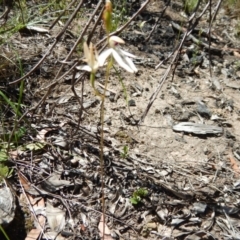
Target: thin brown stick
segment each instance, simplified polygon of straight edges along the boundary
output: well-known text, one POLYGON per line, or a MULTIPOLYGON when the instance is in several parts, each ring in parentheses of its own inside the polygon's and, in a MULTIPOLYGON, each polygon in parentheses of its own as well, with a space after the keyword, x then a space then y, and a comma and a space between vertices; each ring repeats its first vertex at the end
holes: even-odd
POLYGON ((86 32, 97 12, 98 12, 100 8, 103 3, 103 0, 102 0, 97 4, 96 8, 86 24, 80 36, 77 40, 74 45, 71 49, 69 53, 65 59, 65 61, 68 61, 71 56, 78 45, 82 40, 84 35, 86 32))
POLYGON ((212 63, 211 54, 210 48, 211 46, 211 36, 212 20, 212 0, 210 0, 209 11, 209 34, 208 43, 208 47, 209 63, 209 71, 211 79, 212 77, 212 72, 211 61, 212 63))
MULTIPOLYGON (((24 113, 22 117, 25 116, 28 112, 36 109, 45 101, 47 97, 51 92, 54 87, 58 84, 61 79, 62 79, 74 69, 78 64, 78 62, 74 62, 76 63, 71 67, 69 71, 65 73, 60 77, 59 76, 65 64, 62 64, 56 76, 54 81, 46 87, 48 90, 42 98, 37 104, 36 106, 24 113)), ((82 41, 83 37, 87 30, 96 13, 99 9, 103 1, 103 0, 100 2, 99 2, 95 10, 89 19, 83 30, 81 34, 75 43, 69 54, 67 56, 63 62, 67 62, 71 56, 76 47, 77 47, 78 43, 82 41)), ((50 112, 53 111, 53 110, 55 106, 53 106, 50 111, 50 112)), ((30 75, 30 73, 26 74, 29 75, 30 75)), ((37 64, 38 66, 40 65, 38 64, 37 64)), ((80 78, 79 80, 81 80, 80 78)), ((26 78, 26 75, 25 76, 26 78)))
POLYGON ((102 18, 102 14, 104 10, 104 7, 103 7, 94 25, 91 32, 90 33, 87 40, 87 42, 88 46, 90 42, 94 33, 95 33, 96 28, 100 22, 102 18))
POLYGON ((64 26, 60 33, 56 37, 54 42, 47 51, 37 64, 26 74, 22 77, 14 81, 9 83, 9 85, 15 84, 23 80, 35 71, 42 63, 49 54, 50 56, 50 54, 58 42, 61 38, 62 36, 65 32, 67 28, 73 20, 75 17, 77 13, 82 6, 84 1, 82 0, 80 2, 73 13, 64 26))
MULTIPOLYGON (((66 57, 64 61, 62 62, 67 62, 70 58, 72 55, 74 51, 78 45, 83 39, 83 37, 90 25, 94 18, 96 14, 99 10, 103 2, 103 0, 100 0, 96 8, 86 24, 81 34, 74 44, 74 45, 71 49, 69 53, 66 57)), ((51 86, 52 88, 58 83, 58 79, 56 78, 58 78, 64 66, 64 64, 62 64, 55 78, 56 79, 57 79, 54 84, 51 86)), ((52 112, 55 106, 54 104, 53 107, 52 106, 51 110, 52 112)))
POLYGON ((215 8, 215 11, 211 20, 211 26, 216 17, 219 11, 221 5, 223 1, 224 0, 219 0, 215 8))
POLYGON ((161 13, 156 22, 154 26, 145 40, 145 42, 148 42, 150 38, 155 30, 160 21, 160 20, 163 16, 165 12, 171 1, 172 0, 168 0, 168 1, 161 13))
POLYGON ((60 14, 59 15, 52 24, 49 28, 50 31, 56 24, 59 20, 64 14, 67 10, 71 8, 76 1, 77 0, 73 0, 64 11, 60 14))
MULTIPOLYGON (((197 25, 199 21, 202 16, 206 11, 207 10, 210 3, 208 2, 199 16, 195 18, 197 9, 198 9, 200 2, 199 0, 197 7, 196 5, 195 11, 190 17, 188 23, 188 27, 184 34, 184 35, 180 43, 174 53, 170 54, 170 56, 173 55, 173 58, 169 66, 165 72, 163 76, 160 80, 156 89, 152 95, 151 96, 148 104, 143 114, 142 114, 138 123, 139 124, 143 122, 145 118, 153 103, 158 95, 172 68, 178 58, 179 54, 186 39, 197 25)), ((155 69, 158 69, 163 62, 163 61, 158 64, 155 69)), ((180 26, 172 22, 172 25, 179 26, 181 30, 182 29, 180 26)), ((176 68, 176 66, 175 65, 175 69, 173 70, 173 74, 176 68)), ((208 47, 207 43, 206 46, 207 47, 208 47)))
MULTIPOLYGON (((131 18, 131 19, 122 26, 119 28, 114 32, 113 32, 110 34, 108 35, 111 36, 116 35, 120 33, 126 28, 127 28, 132 21, 141 13, 150 1, 151 0, 146 0, 139 9, 131 18)), ((100 45, 105 41, 107 40, 107 37, 104 37, 103 39, 99 41, 96 45, 96 47, 100 45)))

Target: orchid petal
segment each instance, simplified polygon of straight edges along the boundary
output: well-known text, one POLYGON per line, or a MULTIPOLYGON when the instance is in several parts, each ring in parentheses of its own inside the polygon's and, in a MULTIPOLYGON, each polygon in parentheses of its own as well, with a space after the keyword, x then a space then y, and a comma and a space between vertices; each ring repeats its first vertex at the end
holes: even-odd
POLYGON ((119 65, 120 66, 125 69, 125 70, 129 72, 134 73, 134 72, 124 61, 124 60, 118 52, 114 49, 112 49, 112 54, 115 60, 119 65))
POLYGON ((133 62, 129 57, 126 57, 124 58, 125 60, 134 72, 138 72, 138 70, 135 66, 133 62))
POLYGON ((92 68, 90 66, 86 65, 82 66, 77 66, 76 68, 77 70, 81 70, 85 71, 92 72, 92 68))
POLYGON ((99 66, 98 62, 95 62, 95 63, 92 70, 95 72, 98 70, 99 66))
POLYGON ((89 61, 90 52, 88 46, 86 42, 84 42, 83 47, 85 59, 86 62, 90 62, 89 61))
POLYGON ((109 42, 110 44, 115 43, 124 44, 125 43, 124 40, 117 36, 112 36, 109 38, 109 42))
POLYGON ((94 48, 92 43, 90 43, 89 50, 89 60, 88 64, 91 68, 95 68, 94 67, 96 64, 96 58, 94 54, 94 48))
POLYGON ((104 64, 106 60, 112 53, 113 49, 111 48, 109 49, 108 49, 102 52, 98 57, 98 62, 100 67, 102 67, 104 64))
POLYGON ((98 61, 98 55, 92 43, 90 43, 89 48, 86 42, 85 41, 83 45, 84 57, 85 57, 84 61, 87 62, 87 65, 82 67, 77 67, 78 70, 82 70, 95 73, 98 69, 99 66, 98 61))
POLYGON ((136 58, 138 57, 128 52, 121 49, 118 50, 122 53, 120 54, 127 56, 131 58, 136 58))

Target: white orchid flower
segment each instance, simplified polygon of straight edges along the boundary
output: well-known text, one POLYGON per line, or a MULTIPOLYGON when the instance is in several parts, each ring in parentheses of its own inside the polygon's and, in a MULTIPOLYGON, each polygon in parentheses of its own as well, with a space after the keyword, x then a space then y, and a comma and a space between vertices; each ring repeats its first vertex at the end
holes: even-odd
POLYGON ((95 73, 98 69, 99 68, 98 55, 97 51, 95 50, 93 45, 91 42, 89 48, 86 42, 85 41, 83 47, 84 53, 84 57, 85 57, 84 61, 87 62, 87 65, 75 67, 79 70, 82 70, 87 71, 93 73, 95 73))
POLYGON ((110 56, 112 56, 118 64, 120 66, 130 73, 134 73, 138 71, 138 70, 135 66, 131 58, 136 58, 136 56, 125 51, 119 48, 118 44, 123 44, 125 43, 124 40, 117 36, 112 36, 109 38, 109 42, 110 48, 104 51, 100 54, 98 58, 98 62, 99 66, 103 66, 105 63, 106 59, 110 56))

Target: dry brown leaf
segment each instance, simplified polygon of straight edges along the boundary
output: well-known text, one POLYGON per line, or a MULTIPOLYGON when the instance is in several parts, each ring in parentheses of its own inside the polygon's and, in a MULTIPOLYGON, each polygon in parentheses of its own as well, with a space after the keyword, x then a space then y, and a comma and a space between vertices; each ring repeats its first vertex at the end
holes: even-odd
POLYGON ((236 51, 233 51, 234 56, 240 58, 240 53, 236 51))
POLYGON ((194 70, 194 72, 198 75, 200 75, 199 68, 199 66, 197 66, 194 70))
MULTIPOLYGON (((37 223, 35 222, 36 227, 37 225, 37 229, 33 229, 30 231, 25 239, 26 240, 31 240, 38 239, 38 237, 41 231, 44 227, 46 220, 46 218, 42 215, 38 215, 37 219, 37 223)), ((25 193, 25 194, 20 197, 24 199, 28 198, 28 201, 24 200, 27 204, 27 202, 31 204, 34 211, 35 210, 40 208, 44 209, 45 207, 45 203, 43 198, 42 197, 39 201, 39 198, 35 198, 26 192, 25 193)), ((30 183, 24 175, 20 172, 18 172, 19 180, 24 190, 26 191, 30 189, 31 185, 30 183)), ((36 218, 35 219, 36 221, 36 218)))
MULTIPOLYGON (((46 219, 43 215, 38 215, 37 219, 38 221, 36 222, 35 220, 35 225, 37 228, 30 231, 25 239, 26 240, 31 240, 38 239, 38 237, 45 225, 46 219)), ((38 201, 35 201, 35 200, 31 195, 27 194, 27 196, 30 202, 33 206, 34 211, 35 209, 40 207, 44 208, 45 207, 45 203, 43 198, 38 201)))
POLYGON ((232 168, 235 173, 235 176, 238 177, 239 177, 240 173, 240 169, 237 161, 232 154, 229 155, 230 163, 232 168))
POLYGON ((38 223, 36 227, 37 227, 37 229, 41 230, 42 228, 43 230, 46 222, 46 218, 42 215, 39 215, 38 218, 38 223))
POLYGON ((30 185, 30 183, 24 175, 20 172, 18 172, 18 174, 19 180, 21 184, 25 191, 28 191, 30 188, 31 183, 30 185))
POLYGON ((23 151, 19 149, 13 151, 9 151, 9 155, 12 159, 16 160, 18 156, 22 154, 24 151, 23 151))
POLYGON ((43 130, 39 131, 36 137, 39 141, 44 143, 45 141, 45 137, 47 133, 55 129, 53 128, 44 128, 46 129, 41 129, 43 130))
MULTIPOLYGON (((38 215, 38 223, 36 225, 37 229, 43 229, 45 225, 46 219, 47 218, 42 215, 38 215)), ((40 208, 44 209, 45 207, 45 203, 44 198, 42 198, 34 204, 33 208, 34 210, 40 208)))
POLYGON ((111 234, 110 230, 104 221, 104 215, 102 215, 99 223, 98 228, 100 232, 100 236, 102 240, 113 240, 112 236, 111 238, 111 234))
POLYGON ((26 236, 25 240, 37 240, 39 235, 41 232, 41 230, 39 229, 33 229, 27 234, 27 238, 26 236))
POLYGON ((82 224, 79 225, 80 229, 81 232, 85 232, 86 231, 86 227, 82 224))
POLYGON ((32 206, 34 206, 36 204, 36 200, 30 195, 26 193, 26 197, 27 196, 29 201, 32 206))

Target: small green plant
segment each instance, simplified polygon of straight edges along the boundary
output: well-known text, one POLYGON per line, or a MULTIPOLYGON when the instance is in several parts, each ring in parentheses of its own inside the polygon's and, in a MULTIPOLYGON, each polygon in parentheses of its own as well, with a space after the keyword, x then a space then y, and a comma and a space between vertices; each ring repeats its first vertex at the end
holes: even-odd
POLYGON ((240 61, 239 60, 235 62, 234 67, 235 71, 240 71, 240 61))
POLYGON ((148 195, 148 191, 146 189, 142 188, 139 189, 135 191, 134 192, 131 198, 130 197, 130 202, 134 205, 138 205, 142 200, 142 199, 148 195))
POLYGON ((126 144, 123 148, 123 151, 121 153, 121 158, 126 159, 128 156, 129 152, 129 148, 126 144))
POLYGON ((4 148, 1 144, 0 153, 0 162, 6 161, 8 158, 6 148, 4 148))
POLYGON ((10 169, 7 164, 8 156, 7 152, 8 144, 6 143, 1 143, 0 146, 0 183, 5 179, 11 177, 13 170, 14 169, 10 169))
POLYGON ((234 26, 234 36, 239 39, 240 37, 240 1, 238 0, 223 0, 223 5, 225 12, 226 15, 229 15, 230 18, 236 20, 236 24, 232 25, 234 26))
POLYGON ((8 159, 8 143, 5 143, 0 141, 0 185, 2 181, 7 178, 11 176, 13 170, 9 168, 7 163, 8 159))
MULTIPOLYGON (((0 139, 0 140, 4 140, 2 141, 12 143, 18 144, 21 139, 26 133, 26 128, 24 127, 20 127, 15 129, 14 130, 11 134, 11 132, 1 134, 0 139)), ((1 148, 1 143, 0 146, 1 148)))
POLYGON ((114 12, 111 25, 111 30, 112 32, 116 30, 120 25, 121 24, 122 24, 126 21, 127 9, 127 5, 126 0, 122 1, 113 1, 114 8, 113 11, 114 12))
MULTIPOLYGON (((2 113, 0 121, 1 125, 0 132, 0 182, 8 178, 12 175, 13 169, 9 167, 8 158, 10 149, 14 149, 18 146, 21 139, 26 133, 26 128, 22 126, 20 127, 18 123, 18 119, 22 116, 21 110, 22 106, 24 87, 24 82, 22 81, 19 87, 19 92, 16 99, 16 96, 9 96, 7 91, 4 92, 0 89, 0 111, 12 112, 10 113, 15 115, 11 118, 6 118, 2 113), (10 127, 13 127, 11 131, 4 125, 8 126, 10 122, 10 127)), ((19 74, 22 76, 24 74, 23 71, 22 63, 19 56, 17 56, 18 63, 13 63, 17 66, 19 74)), ((11 62, 13 60, 7 59, 11 62)))
POLYGON ((7 178, 11 177, 13 170, 14 169, 11 169, 3 163, 0 163, 0 182, 4 181, 3 180, 3 179, 7 179, 7 178))
POLYGON ((189 15, 193 12, 197 5, 199 0, 184 0, 184 9, 186 13, 187 14, 189 15))

